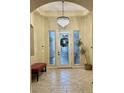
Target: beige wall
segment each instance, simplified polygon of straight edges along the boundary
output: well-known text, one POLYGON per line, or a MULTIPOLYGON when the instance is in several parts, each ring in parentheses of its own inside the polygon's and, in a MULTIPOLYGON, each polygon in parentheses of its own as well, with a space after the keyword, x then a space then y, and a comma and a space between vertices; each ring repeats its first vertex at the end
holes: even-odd
POLYGON ((44 37, 45 25, 45 19, 41 16, 37 14, 33 13, 31 15, 31 24, 33 25, 34 35, 34 56, 31 56, 31 63, 39 62, 40 61, 41 63, 41 60, 44 61, 44 55, 45 57, 44 52, 44 42, 45 44, 44 40, 45 41, 44 39, 45 35, 44 37))
MULTIPOLYGON (((73 30, 80 30, 81 23, 80 25, 80 23, 81 17, 68 17, 70 18, 70 22, 68 26, 67 25, 66 29, 73 30)), ((61 27, 60 29, 56 21, 56 19, 58 17, 49 17, 47 18, 48 22, 48 27, 50 30, 54 30, 61 29, 61 27)))
POLYGON ((34 26, 30 25, 30 55, 33 56, 34 56, 34 34, 33 27, 34 26))
POLYGON ((93 32, 92 25, 92 13, 89 13, 88 15, 82 18, 82 24, 81 22, 82 26, 81 27, 82 31, 81 36, 82 34, 82 40, 84 44, 86 51, 86 55, 87 63, 89 63, 93 64, 93 59, 92 58, 93 54, 92 56, 92 51, 93 47, 92 49, 93 45, 92 42, 93 36, 92 38, 93 33, 92 30, 93 32))
MULTIPOLYGON (((60 29, 57 24, 56 21, 56 17, 46 17, 39 15, 41 14, 36 13, 32 13, 31 16, 31 24, 33 25, 34 29, 34 56, 31 56, 31 63, 34 63, 39 61, 42 62, 48 62, 49 60, 48 55, 49 53, 48 49, 49 51, 48 44, 49 40, 48 39, 48 30, 56 30, 60 29)), ((92 48, 91 50, 92 42, 92 17, 91 15, 93 14, 89 14, 89 15, 82 17, 70 17, 71 20, 69 26, 68 24, 67 29, 74 30, 80 30, 80 37, 82 41, 83 41, 86 48, 86 55, 87 61, 88 63, 92 63, 92 48)), ((83 62, 83 59, 82 60, 83 62)))
MULTIPOLYGON (((75 30, 79 30, 81 34, 83 30, 81 28, 82 24, 81 26, 81 21, 82 17, 78 17, 80 16, 76 17, 72 16, 74 17, 68 17, 70 18, 70 22, 68 26, 65 28, 70 31, 72 36, 73 38, 73 32, 75 30)), ((58 17, 48 17, 47 20, 47 24, 48 22, 47 27, 49 30, 54 30, 55 31, 60 29, 56 21, 56 18, 58 17)), ((73 52, 74 47, 73 46, 73 39, 72 37, 72 41, 71 39, 70 42, 72 46, 70 47, 71 51, 70 49, 71 53, 71 59, 70 60, 72 63, 72 65, 74 60, 73 57, 74 57, 73 52)), ((81 60, 81 64, 87 63, 85 61, 84 55, 81 55, 81 59, 79 60, 81 60)), ((46 35, 46 39, 48 43, 48 30, 45 32, 47 32, 46 35)), ((48 56, 49 52, 48 54, 49 51, 48 51, 46 56, 47 58, 48 60, 48 56)), ((48 46, 46 51, 49 50, 48 46)), ((80 35, 81 40, 82 38, 82 36, 80 35)), ((46 61, 48 62, 49 60, 46 61)))

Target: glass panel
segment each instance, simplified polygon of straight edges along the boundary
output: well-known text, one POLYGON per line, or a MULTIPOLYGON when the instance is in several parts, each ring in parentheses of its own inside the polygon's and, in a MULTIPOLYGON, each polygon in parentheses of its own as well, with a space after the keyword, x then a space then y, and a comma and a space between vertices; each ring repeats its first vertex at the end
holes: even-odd
POLYGON ((55 32, 51 31, 49 33, 49 58, 50 56, 49 60, 50 59, 49 63, 54 65, 55 63, 55 32))
POLYGON ((79 37, 79 31, 74 31, 74 64, 80 64, 80 50, 78 45, 79 37))
POLYGON ((68 33, 60 33, 60 63, 64 65, 65 64, 69 64, 69 54, 68 56, 69 52, 68 54, 69 50, 68 43, 69 43, 68 38, 68 33))

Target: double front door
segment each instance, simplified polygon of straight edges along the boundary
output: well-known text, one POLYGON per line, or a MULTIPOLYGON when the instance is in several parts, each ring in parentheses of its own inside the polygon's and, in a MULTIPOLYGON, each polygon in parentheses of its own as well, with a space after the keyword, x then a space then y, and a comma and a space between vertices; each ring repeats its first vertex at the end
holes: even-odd
POLYGON ((49 31, 49 63, 51 66, 55 66, 59 68, 72 67, 74 65, 80 65, 80 51, 78 46, 79 36, 79 31, 67 31, 61 30, 63 31, 49 31))

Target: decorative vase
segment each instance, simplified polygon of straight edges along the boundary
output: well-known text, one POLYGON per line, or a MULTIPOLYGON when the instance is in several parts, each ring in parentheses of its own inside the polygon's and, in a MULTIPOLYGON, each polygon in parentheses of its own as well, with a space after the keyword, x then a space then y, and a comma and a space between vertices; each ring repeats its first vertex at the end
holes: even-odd
POLYGON ((92 65, 90 64, 85 64, 85 69, 88 70, 92 70, 92 65))

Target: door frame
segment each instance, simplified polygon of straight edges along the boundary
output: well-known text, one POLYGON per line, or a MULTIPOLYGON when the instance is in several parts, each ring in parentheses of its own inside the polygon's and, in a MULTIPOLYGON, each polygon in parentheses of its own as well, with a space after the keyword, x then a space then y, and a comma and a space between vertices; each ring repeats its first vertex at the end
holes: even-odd
POLYGON ((71 42, 70 42, 72 39, 70 30, 60 29, 62 30, 57 30, 56 33, 56 56, 57 68, 68 68, 72 67, 71 58, 71 42), (61 62, 60 61, 60 57, 61 53, 59 52, 61 51, 60 48, 60 36, 59 38, 60 34, 61 33, 68 33, 68 38, 69 42, 68 45, 69 43, 68 48, 69 48, 68 51, 69 52, 68 55, 69 59, 68 60, 69 64, 64 65, 60 64, 61 62), (58 56, 58 51, 60 54, 60 55, 59 54, 58 56), (63 30, 64 30, 64 31, 63 32, 63 30))
MULTIPOLYGON (((55 54, 56 52, 55 56, 56 54, 55 64, 53 65, 49 64, 49 60, 50 62, 49 57, 49 53, 50 55, 49 48, 50 50, 49 45, 49 32, 51 31, 55 32, 56 36, 55 34, 56 37, 55 36, 56 42, 55 41, 56 46, 54 47, 58 48, 58 44, 60 43, 57 43, 57 39, 58 40, 57 38, 59 38, 58 36, 60 35, 56 35, 60 32, 62 32, 62 30, 57 30, 59 29, 55 30, 48 30, 48 49, 47 47, 48 51, 48 68, 80 68, 81 67, 82 68, 83 67, 83 63, 85 63, 82 61, 86 61, 86 58, 84 56, 80 55, 80 64, 74 64, 74 31, 76 31, 75 29, 71 30, 67 29, 63 32, 69 32, 70 34, 70 38, 72 39, 69 39, 70 44, 69 45, 69 52, 70 50, 69 54, 70 54, 69 58, 69 62, 70 62, 69 66, 60 66, 58 63, 58 49, 54 50, 56 51, 55 54)), ((78 28, 77 31, 78 31, 79 30, 79 34, 80 33, 80 30, 78 28)), ((79 35, 80 39, 82 37, 79 35)))

